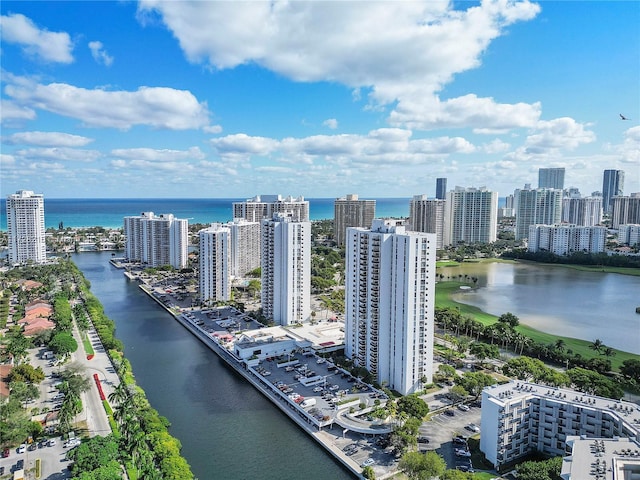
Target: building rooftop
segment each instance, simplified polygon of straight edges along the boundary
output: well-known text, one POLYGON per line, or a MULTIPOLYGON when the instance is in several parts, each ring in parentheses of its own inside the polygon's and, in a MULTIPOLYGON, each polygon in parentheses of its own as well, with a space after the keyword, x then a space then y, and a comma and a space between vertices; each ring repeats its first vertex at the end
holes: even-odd
POLYGON ((545 398, 559 402, 583 406, 589 408, 608 411, 615 416, 621 418, 623 422, 628 423, 636 431, 640 431, 640 406, 630 402, 610 399, 593 395, 585 394, 571 389, 551 387, 522 381, 512 381, 504 384, 487 387, 485 391, 491 399, 500 403, 509 403, 513 400, 532 397, 545 398))
POLYGON ((572 449, 570 455, 563 459, 561 477, 565 480, 625 480, 640 477, 640 443, 633 439, 622 438, 602 439, 587 438, 583 437, 567 437, 567 446, 572 449))

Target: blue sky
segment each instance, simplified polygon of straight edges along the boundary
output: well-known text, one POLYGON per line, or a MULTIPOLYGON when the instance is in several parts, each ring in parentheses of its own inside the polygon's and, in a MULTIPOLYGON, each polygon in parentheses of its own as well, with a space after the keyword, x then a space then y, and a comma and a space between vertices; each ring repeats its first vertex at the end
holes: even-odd
POLYGON ((565 186, 577 186, 585 196, 601 189, 603 169, 614 168, 626 171, 624 194, 640 191, 640 1, 549 1, 415 2, 362 1, 278 2, 148 2, 2 2, 1 60, 2 98, 1 195, 25 188, 52 198, 121 197, 246 197, 268 193, 328 198, 356 192, 363 197, 407 197, 418 194, 434 195, 436 177, 448 177, 448 186, 487 187, 505 196, 529 182, 535 187, 539 167, 566 167, 565 186))

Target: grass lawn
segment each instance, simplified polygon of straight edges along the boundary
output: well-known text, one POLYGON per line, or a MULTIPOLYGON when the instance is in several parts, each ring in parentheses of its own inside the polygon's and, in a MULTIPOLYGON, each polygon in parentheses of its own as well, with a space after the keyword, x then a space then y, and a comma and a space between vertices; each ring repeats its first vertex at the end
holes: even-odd
POLYGON ((640 268, 617 267, 611 266, 587 265, 561 264, 533 262, 524 260, 519 260, 519 262, 536 265, 540 265, 561 267, 570 268, 575 270, 595 272, 615 273, 620 274, 636 276, 640 276, 640 268))
MULTIPOLYGON (((436 286, 436 307, 447 307, 459 310, 461 314, 471 316, 485 325, 488 325, 496 322, 498 317, 487 313, 476 307, 456 302, 451 297, 452 294, 458 292, 461 285, 468 285, 467 283, 459 282, 438 282, 436 286)), ((554 344, 558 339, 562 339, 565 343, 565 349, 572 350, 574 354, 578 353, 585 359, 600 357, 600 355, 589 347, 592 342, 568 337, 563 337, 543 332, 525 325, 520 324, 515 330, 529 337, 537 342, 545 344, 554 344)), ((613 370, 618 370, 624 360, 631 359, 639 359, 638 355, 623 351, 614 349, 615 355, 610 358, 613 370)))
POLYGON ((82 340, 84 348, 86 355, 94 355, 94 350, 92 346, 91 342, 86 333, 82 332, 82 340))

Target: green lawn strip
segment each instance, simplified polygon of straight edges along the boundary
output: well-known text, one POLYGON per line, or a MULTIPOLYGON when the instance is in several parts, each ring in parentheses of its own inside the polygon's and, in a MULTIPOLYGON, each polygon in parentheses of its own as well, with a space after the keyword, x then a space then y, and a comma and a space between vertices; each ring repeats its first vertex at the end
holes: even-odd
MULTIPOLYGON (((498 317, 487 313, 477 307, 460 303, 452 299, 451 294, 459 292, 460 285, 470 285, 463 282, 439 282, 436 286, 436 307, 447 307, 458 309, 461 314, 467 314, 472 316, 485 325, 489 325, 496 322, 498 317)), ((579 353, 584 359, 597 358, 605 358, 590 348, 592 342, 573 338, 555 335, 543 332, 528 326, 520 324, 515 330, 523 334, 535 341, 546 345, 551 344, 555 344, 557 340, 562 339, 565 343, 565 349, 572 350, 574 354, 579 353)), ((608 358, 611 362, 613 370, 618 370, 624 360, 631 359, 637 359, 640 357, 632 353, 614 349, 615 355, 608 358)))
POLYGON ((120 435, 119 430, 117 423, 113 417, 113 411, 110 405, 107 400, 103 400, 102 403, 106 413, 107 413, 108 418, 108 422, 111 428, 112 432, 116 437, 120 435))
POLYGON ((87 335, 85 331, 81 333, 82 337, 82 340, 84 348, 86 355, 94 355, 95 353, 90 340, 87 335))
POLYGON ((437 268, 444 267, 454 267, 460 265, 460 263, 455 261, 448 260, 444 260, 442 261, 438 261, 436 262, 436 266, 437 268))

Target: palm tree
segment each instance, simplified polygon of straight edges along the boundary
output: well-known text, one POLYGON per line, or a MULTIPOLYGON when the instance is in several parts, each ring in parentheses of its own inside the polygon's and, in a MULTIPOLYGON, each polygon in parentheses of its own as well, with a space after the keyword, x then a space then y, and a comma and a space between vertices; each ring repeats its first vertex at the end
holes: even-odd
POLYGON ((605 346, 602 351, 601 354, 607 357, 611 357, 616 355, 617 352, 612 348, 607 346, 605 346))
POLYGON ((600 352, 604 347, 605 349, 605 344, 599 339, 595 339, 589 346, 589 348, 597 352, 600 352))
POLYGON ((563 339, 557 339, 554 346, 557 351, 562 352, 565 350, 565 343, 563 339))

